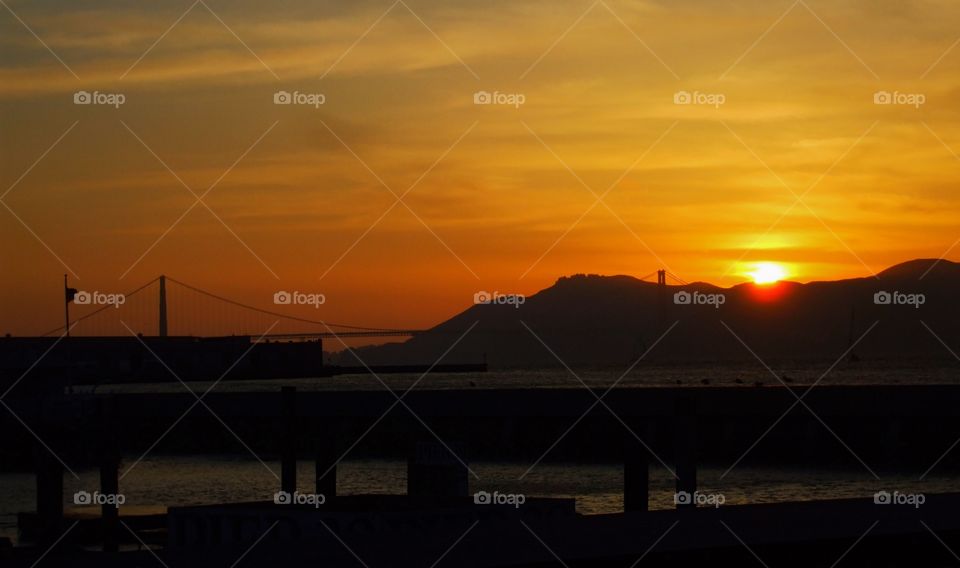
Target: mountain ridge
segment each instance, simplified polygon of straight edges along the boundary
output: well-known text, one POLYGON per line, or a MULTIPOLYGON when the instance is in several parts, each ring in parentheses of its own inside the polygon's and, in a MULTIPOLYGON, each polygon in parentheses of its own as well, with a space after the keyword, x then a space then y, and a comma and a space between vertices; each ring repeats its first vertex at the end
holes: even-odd
MULTIPOLYGON (((577 274, 558 278, 554 284, 532 295, 521 305, 476 304, 403 343, 358 348, 356 355, 369 364, 408 363, 428 364, 442 358, 447 363, 487 361, 492 368, 556 366, 562 364, 603 366, 629 364, 647 351, 646 360, 653 362, 755 361, 760 359, 835 360, 849 350, 858 357, 940 359, 953 357, 943 344, 960 346, 960 304, 955 297, 960 290, 960 263, 938 259, 916 259, 894 265, 873 276, 832 281, 795 282, 783 281, 769 285, 742 283, 725 288, 705 282, 660 286, 628 275, 577 274)), ((340 362, 356 364, 353 354, 340 353, 340 362)))

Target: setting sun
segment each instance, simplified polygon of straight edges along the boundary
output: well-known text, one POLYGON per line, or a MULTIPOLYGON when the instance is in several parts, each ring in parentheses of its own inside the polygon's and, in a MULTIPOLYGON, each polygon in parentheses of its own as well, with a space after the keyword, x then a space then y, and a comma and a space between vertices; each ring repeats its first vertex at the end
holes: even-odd
POLYGON ((767 284, 776 282, 784 278, 787 273, 785 268, 780 264, 769 262, 762 262, 756 264, 753 271, 748 274, 756 284, 767 284))

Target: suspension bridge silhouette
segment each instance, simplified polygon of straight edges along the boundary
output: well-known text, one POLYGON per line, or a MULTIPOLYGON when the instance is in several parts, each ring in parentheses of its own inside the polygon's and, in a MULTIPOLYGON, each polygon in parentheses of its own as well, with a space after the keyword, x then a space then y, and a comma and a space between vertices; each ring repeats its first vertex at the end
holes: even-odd
MULTIPOLYGON (((249 336, 259 341, 329 338, 415 336, 426 331, 422 329, 377 327, 339 323, 289 314, 244 303, 161 274, 124 295, 124 302, 119 305, 109 304, 93 306, 75 305, 74 309, 80 307, 93 309, 73 318, 69 322, 46 331, 42 337, 60 336, 68 330, 70 335, 87 336, 107 336, 128 335, 132 332, 146 336, 249 336)), ((656 276, 658 285, 665 286, 668 280, 680 285, 689 284, 667 270, 660 269, 638 279, 646 281, 656 276)))
MULTIPOLYGON (((259 307, 231 299, 167 276, 161 275, 125 294, 123 303, 96 305, 85 305, 75 299, 74 308, 93 308, 62 325, 43 333, 44 338, 68 333, 73 336, 107 336, 128 335, 132 332, 146 336, 249 336, 259 341, 328 338, 408 336, 418 335, 425 330, 360 326, 302 317, 259 307)), ((89 292, 82 297, 86 300, 92 296, 89 292)))

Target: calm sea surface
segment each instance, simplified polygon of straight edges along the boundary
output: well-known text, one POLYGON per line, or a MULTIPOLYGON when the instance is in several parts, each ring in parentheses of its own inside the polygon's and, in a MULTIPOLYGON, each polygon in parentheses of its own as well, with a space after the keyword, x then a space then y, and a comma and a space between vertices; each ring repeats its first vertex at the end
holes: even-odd
MULTIPOLYGON (((162 511, 168 506, 270 500, 278 487, 279 462, 260 463, 252 457, 192 456, 153 456, 145 459, 134 467, 120 483, 129 510, 162 511)), ((933 476, 918 481, 919 475, 883 476, 879 482, 864 470, 821 470, 737 467, 721 480, 725 468, 704 468, 699 472, 700 490, 705 493, 723 493, 727 505, 851 497, 869 499, 880 489, 910 493, 930 493, 960 490, 957 479, 933 476)), ((578 512, 585 514, 622 512, 622 468, 618 465, 596 465, 541 463, 520 479, 532 464, 479 462, 470 464, 479 479, 471 479, 471 491, 485 490, 539 496, 576 498, 578 512)), ((339 490, 344 494, 404 493, 406 489, 406 462, 376 460, 348 461, 341 464, 338 474, 339 490)), ((0 478, 0 535, 16 539, 16 512, 34 510, 34 480, 31 474, 2 474, 0 478)), ((673 508, 674 479, 666 469, 651 469, 651 509, 673 508)), ((71 507, 74 492, 84 489, 90 491, 98 487, 98 470, 78 470, 79 480, 65 474, 65 497, 71 507)), ((312 463, 300 463, 298 487, 312 487, 312 463)), ((131 465, 129 460, 122 465, 122 470, 131 465)))
MULTIPOLYGON (((419 374, 341 375, 319 379, 222 382, 217 384, 214 392, 275 391, 281 386, 295 386, 300 390, 383 390, 386 386, 392 389, 405 389, 415 385, 419 389, 506 388, 583 388, 583 382, 592 387, 608 387, 615 384, 620 387, 702 386, 705 384, 735 387, 751 386, 758 382, 768 386, 807 384, 836 385, 898 384, 960 384, 960 364, 951 359, 938 365, 882 362, 835 363, 830 361, 781 364, 771 361, 767 362, 780 379, 776 378, 762 363, 700 366, 685 365, 653 366, 639 364, 625 374, 632 362, 625 362, 622 368, 600 368, 574 369, 572 373, 563 369, 515 370, 493 370, 487 373, 435 374, 424 376, 419 374)), ((95 392, 185 392, 182 383, 98 387, 95 392)), ((204 390, 214 383, 197 382, 189 385, 195 390, 204 390)))

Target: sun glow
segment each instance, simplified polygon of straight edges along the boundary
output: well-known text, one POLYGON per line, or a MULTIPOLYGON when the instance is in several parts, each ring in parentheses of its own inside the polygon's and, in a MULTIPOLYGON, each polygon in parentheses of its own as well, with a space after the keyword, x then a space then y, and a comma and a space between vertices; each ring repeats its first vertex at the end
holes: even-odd
POLYGON ((754 265, 754 270, 746 274, 753 279, 755 284, 768 284, 776 282, 782 279, 787 275, 787 271, 782 265, 771 262, 762 262, 754 265))

